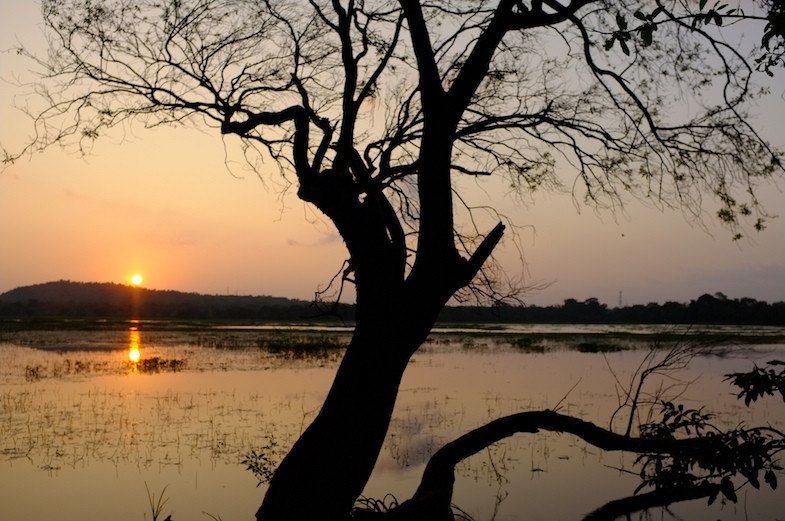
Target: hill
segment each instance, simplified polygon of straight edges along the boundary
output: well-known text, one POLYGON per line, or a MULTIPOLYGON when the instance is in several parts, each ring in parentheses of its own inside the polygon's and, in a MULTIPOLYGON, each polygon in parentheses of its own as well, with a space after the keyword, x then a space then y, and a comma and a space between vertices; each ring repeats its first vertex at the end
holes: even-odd
POLYGON ((207 295, 167 290, 156 290, 111 283, 76 282, 62 280, 16 288, 0 295, 0 316, 8 317, 17 316, 83 317, 108 318, 129 317, 171 319, 185 318, 220 319, 226 318, 243 319, 294 319, 315 314, 310 302, 270 296, 230 295, 207 295))

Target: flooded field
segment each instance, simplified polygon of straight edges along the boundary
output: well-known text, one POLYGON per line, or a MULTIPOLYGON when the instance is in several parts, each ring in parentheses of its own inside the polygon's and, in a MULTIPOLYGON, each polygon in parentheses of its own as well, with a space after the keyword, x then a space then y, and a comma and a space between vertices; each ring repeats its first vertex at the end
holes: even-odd
MULTIPOLYGON (((261 482, 317 412, 351 333, 347 327, 286 325, 216 326, 151 323, 91 324, 70 323, 33 329, 8 327, 0 331, 0 518, 4 520, 151 520, 162 497, 161 520, 170 513, 174 521, 206 519, 251 520, 266 488, 261 482)), ((769 424, 785 429, 785 405, 779 397, 764 399, 747 409, 723 379, 726 373, 748 370, 773 358, 785 359, 785 331, 781 328, 709 328, 703 330, 622 326, 482 326, 440 327, 412 360, 405 376, 387 441, 364 495, 390 502, 412 496, 427 458, 444 443, 492 419, 515 412, 553 408, 601 425, 622 432, 627 420, 624 409, 617 413, 623 388, 633 385, 643 363, 655 362, 675 343, 708 346, 688 367, 648 381, 644 391, 647 397, 658 391, 690 407, 706 406, 720 427, 769 424)), ((638 483, 633 455, 602 452, 569 435, 519 434, 461 463, 454 503, 475 520, 576 520, 610 500, 631 495, 638 483)), ((785 492, 745 487, 737 504, 700 500, 649 513, 653 519, 785 520, 785 492)))

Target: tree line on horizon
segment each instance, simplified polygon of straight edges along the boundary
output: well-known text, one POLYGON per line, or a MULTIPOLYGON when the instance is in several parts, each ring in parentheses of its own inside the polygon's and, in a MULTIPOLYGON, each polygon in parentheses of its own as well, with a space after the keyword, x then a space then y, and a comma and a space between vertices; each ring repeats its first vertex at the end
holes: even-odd
MULTIPOLYGON (((167 290, 155 290, 110 283, 89 283, 59 281, 17 288, 0 295, 0 318, 33 318, 52 317, 75 318, 116 318, 230 320, 337 320, 354 321, 356 306, 349 304, 315 303, 310 301, 268 296, 234 295, 208 295, 167 290)), ((785 325, 785 301, 769 303, 751 298, 730 298, 720 292, 712 294, 704 294, 686 303, 674 302, 638 304, 610 308, 594 297, 582 301, 569 297, 562 304, 545 306, 527 305, 464 306, 447 306, 439 316, 439 322, 579 323, 708 324, 785 325)))
POLYGON ((747 297, 731 299, 721 292, 704 294, 686 303, 670 301, 661 304, 654 302, 610 308, 596 298, 589 298, 583 301, 569 298, 559 305, 543 306, 498 306, 490 308, 456 307, 447 308, 441 318, 449 321, 494 320, 502 322, 533 323, 568 323, 687 324, 769 325, 785 325, 785 301, 770 303, 747 297))

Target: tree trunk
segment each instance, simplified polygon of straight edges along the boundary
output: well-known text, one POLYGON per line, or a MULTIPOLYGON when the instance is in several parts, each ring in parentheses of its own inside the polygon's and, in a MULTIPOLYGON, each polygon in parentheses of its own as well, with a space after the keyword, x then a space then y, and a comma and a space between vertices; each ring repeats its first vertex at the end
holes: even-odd
MULTIPOLYGON (((320 412, 281 463, 274 476, 256 517, 259 521, 311 521, 315 519, 335 520, 345 518, 359 496, 371 474, 386 435, 402 376, 410 356, 420 345, 404 345, 393 336, 380 330, 370 331, 358 325, 320 412)), ((387 333, 396 328, 384 327, 387 333)))

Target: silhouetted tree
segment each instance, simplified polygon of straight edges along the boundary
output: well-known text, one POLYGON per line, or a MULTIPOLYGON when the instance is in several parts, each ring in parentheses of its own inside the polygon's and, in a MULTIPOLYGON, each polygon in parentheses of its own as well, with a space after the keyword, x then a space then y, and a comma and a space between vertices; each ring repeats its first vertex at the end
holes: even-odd
MULTIPOLYGON (((503 176, 517 192, 571 188, 576 199, 600 208, 619 208, 628 194, 701 216, 706 195, 714 199, 716 216, 738 236, 745 223, 762 230, 766 215, 756 196, 757 184, 783 172, 779 154, 754 130, 746 111, 757 92, 752 85, 756 56, 765 56, 759 65, 769 72, 781 62, 780 3, 772 1, 760 16, 702 2, 656 1, 531 0, 394 2, 351 0, 42 0, 50 50, 38 61, 45 73, 38 87, 47 107, 33 114, 36 140, 22 153, 69 141, 82 147, 110 128, 137 119, 148 125, 205 125, 242 140, 246 157, 272 157, 297 187, 297 195, 329 217, 342 237, 350 257, 342 279, 356 288, 356 330, 321 410, 278 468, 256 517, 266 520, 337 519, 348 513, 369 477, 386 434, 403 372, 449 298, 468 290, 491 300, 513 294, 489 259, 506 230, 501 221, 483 234, 479 211, 498 218, 494 210, 473 208, 455 187, 454 177, 503 176), (763 39, 761 48, 742 52, 722 30, 728 21, 749 22, 763 39)), ((552 428, 565 430, 576 420, 543 413, 552 428)))

